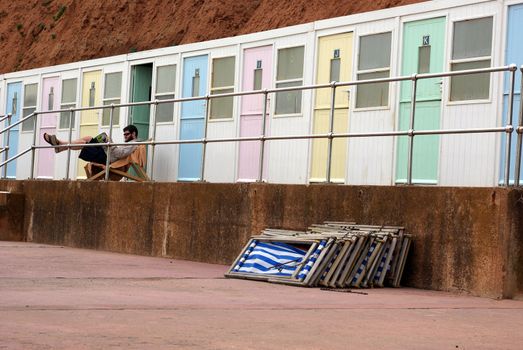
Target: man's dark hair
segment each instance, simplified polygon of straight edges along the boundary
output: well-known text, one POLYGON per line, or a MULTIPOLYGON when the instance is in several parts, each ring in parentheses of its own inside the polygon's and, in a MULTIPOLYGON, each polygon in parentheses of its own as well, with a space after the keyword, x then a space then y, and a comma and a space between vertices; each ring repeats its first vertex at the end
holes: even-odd
POLYGON ((136 133, 137 138, 138 136, 138 130, 135 126, 131 124, 131 125, 126 126, 123 130, 124 132, 127 131, 131 133, 132 135, 132 133, 136 133))

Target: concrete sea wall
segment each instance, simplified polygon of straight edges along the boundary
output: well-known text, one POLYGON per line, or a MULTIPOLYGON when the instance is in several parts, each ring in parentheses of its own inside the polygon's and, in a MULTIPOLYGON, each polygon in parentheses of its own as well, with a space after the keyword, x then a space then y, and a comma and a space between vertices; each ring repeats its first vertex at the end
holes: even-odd
POLYGON ((23 240, 42 243, 223 264, 230 264, 251 235, 259 233, 264 227, 304 230, 309 225, 326 221, 353 221, 363 224, 404 226, 414 237, 402 284, 420 288, 460 292, 496 298, 510 298, 523 294, 523 190, 500 188, 458 188, 411 186, 382 187, 377 186, 239 184, 185 183, 139 183, 64 181, 12 181, 2 180, 0 190, 11 192, 0 196, 0 239, 23 240))

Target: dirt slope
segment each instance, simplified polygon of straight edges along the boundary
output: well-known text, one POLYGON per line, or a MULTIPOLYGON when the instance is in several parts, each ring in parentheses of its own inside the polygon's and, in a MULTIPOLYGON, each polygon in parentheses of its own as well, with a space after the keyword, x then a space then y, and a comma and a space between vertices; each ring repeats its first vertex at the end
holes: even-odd
POLYGON ((0 73, 64 63, 186 43, 202 41, 277 28, 333 17, 420 2, 424 0, 212 0, 23 0, 2 0, 0 6, 0 73))

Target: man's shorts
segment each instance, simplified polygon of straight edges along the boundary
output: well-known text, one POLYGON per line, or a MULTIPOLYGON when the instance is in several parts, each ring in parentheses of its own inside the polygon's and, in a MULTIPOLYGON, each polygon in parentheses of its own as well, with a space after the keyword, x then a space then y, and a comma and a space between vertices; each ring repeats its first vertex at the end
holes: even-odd
MULTIPOLYGON (((98 146, 94 147, 83 147, 79 155, 79 158, 85 161, 89 162, 93 162, 102 164, 106 164, 107 157, 105 152, 102 146, 98 146)), ((102 139, 101 135, 92 138, 92 140, 88 144, 99 143, 102 139)), ((106 141, 101 141, 104 142, 106 141)))

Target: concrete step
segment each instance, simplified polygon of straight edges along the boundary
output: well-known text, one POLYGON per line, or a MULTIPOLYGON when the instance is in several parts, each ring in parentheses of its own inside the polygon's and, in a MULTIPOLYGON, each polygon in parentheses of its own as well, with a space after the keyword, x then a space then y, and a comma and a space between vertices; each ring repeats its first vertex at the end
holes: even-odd
POLYGON ((25 198, 24 194, 20 193, 13 193, 5 191, 0 191, 0 240, 9 241, 25 241, 24 226, 24 220, 25 198))

